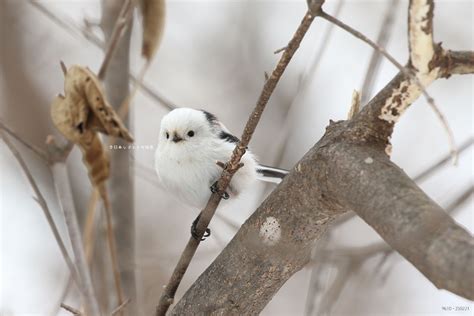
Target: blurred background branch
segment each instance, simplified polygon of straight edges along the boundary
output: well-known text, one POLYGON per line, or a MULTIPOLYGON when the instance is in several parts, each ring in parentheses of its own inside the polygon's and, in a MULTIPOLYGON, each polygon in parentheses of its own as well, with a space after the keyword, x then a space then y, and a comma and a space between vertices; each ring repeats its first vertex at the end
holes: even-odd
MULTIPOLYGON (((126 297, 130 298, 130 303, 125 307, 131 315, 139 314, 137 302, 137 289, 135 271, 135 223, 133 170, 129 154, 122 151, 110 151, 111 163, 109 189, 110 202, 113 215, 115 237, 117 241, 117 255, 120 271, 120 277, 126 297)), ((117 111, 129 94, 130 44, 132 28, 132 5, 133 1, 129 0, 102 0, 102 16, 100 25, 104 33, 107 44, 106 57, 100 73, 103 78, 108 99, 117 111)), ((124 119, 125 127, 130 128, 130 115, 124 119)), ((127 146, 126 142, 122 140, 117 140, 116 145, 127 146)), ((119 301, 111 306, 120 305, 124 302, 119 301)))

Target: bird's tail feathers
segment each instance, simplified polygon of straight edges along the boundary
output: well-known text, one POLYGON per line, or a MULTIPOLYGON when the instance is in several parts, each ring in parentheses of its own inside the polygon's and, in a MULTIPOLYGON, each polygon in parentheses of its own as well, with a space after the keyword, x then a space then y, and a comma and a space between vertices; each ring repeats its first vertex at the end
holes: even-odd
POLYGON ((283 169, 271 167, 263 165, 258 165, 256 170, 257 172, 257 178, 262 181, 276 183, 280 183, 285 176, 290 172, 288 171, 283 169))

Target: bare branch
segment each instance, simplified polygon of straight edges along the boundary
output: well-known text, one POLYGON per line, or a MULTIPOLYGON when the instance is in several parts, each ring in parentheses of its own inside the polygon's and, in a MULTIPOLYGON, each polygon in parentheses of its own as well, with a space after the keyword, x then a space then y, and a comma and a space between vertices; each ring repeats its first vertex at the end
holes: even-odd
MULTIPOLYGON (((365 221, 377 231, 382 238, 408 260, 433 283, 439 288, 444 288, 464 297, 474 298, 474 290, 467 280, 474 277, 474 268, 470 264, 474 248, 474 241, 466 230, 461 227, 435 203, 428 197, 404 174, 393 165, 387 165, 381 161, 387 158, 382 156, 379 152, 352 148, 350 158, 342 154, 339 164, 343 163, 360 165, 360 173, 356 176, 352 171, 345 179, 344 184, 340 189, 331 188, 333 192, 337 192, 337 201, 345 201, 346 205, 353 210, 365 221), (372 199, 367 202, 366 195, 369 189, 371 193, 372 199), (362 183, 367 184, 363 189, 354 188, 362 183), (367 157, 373 158, 371 163, 366 162, 367 157), (410 242, 417 239, 416 243, 410 242)), ((339 178, 342 174, 335 170, 334 177, 339 178)))
MULTIPOLYGON (((320 306, 318 315, 328 313, 333 309, 338 300, 350 277, 356 273, 358 269, 362 267, 363 263, 376 255, 383 255, 382 259, 378 266, 380 267, 390 254, 396 252, 389 245, 384 242, 380 242, 367 246, 361 247, 334 249, 325 249, 317 252, 317 259, 312 262, 315 265, 320 265, 322 257, 326 261, 331 261, 338 266, 338 275, 329 289, 321 300, 322 304, 320 306)), ((474 193, 474 186, 470 186, 451 202, 446 208, 447 213, 452 214, 474 193)))
MULTIPOLYGON (((417 175, 412 178, 415 183, 419 183, 425 180, 438 170, 449 162, 451 157, 451 153, 446 153, 442 158, 431 165, 427 167, 417 175)), ((334 227, 341 225, 345 223, 349 220, 355 217, 357 215, 352 211, 344 214, 338 217, 333 223, 334 227)), ((472 137, 468 139, 460 146, 457 149, 458 154, 461 155, 469 148, 474 144, 474 139, 472 137)), ((448 206, 447 210, 451 209, 448 206)))
MULTIPOLYGON (((197 230, 198 239, 190 238, 186 247, 182 254, 170 280, 163 293, 156 311, 156 316, 165 315, 169 307, 173 302, 176 291, 198 246, 206 228, 207 228, 220 202, 222 194, 229 184, 233 175, 240 167, 240 159, 244 154, 268 101, 288 64, 296 51, 315 17, 308 10, 293 37, 288 44, 272 74, 265 82, 264 86, 256 105, 246 124, 240 141, 234 150, 231 159, 226 165, 218 182, 218 193, 213 193, 210 198, 205 208, 201 213, 201 217, 196 226, 197 230)), ((320 1, 320 7, 323 1, 320 1)))

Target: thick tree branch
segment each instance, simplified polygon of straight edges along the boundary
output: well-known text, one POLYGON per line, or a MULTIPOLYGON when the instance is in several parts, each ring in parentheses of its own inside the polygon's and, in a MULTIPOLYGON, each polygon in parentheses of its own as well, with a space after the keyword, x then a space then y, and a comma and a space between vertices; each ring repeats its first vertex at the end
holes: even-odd
MULTIPOLYGON (((388 256, 394 253, 394 249, 384 242, 379 242, 367 246, 361 247, 333 249, 322 249, 317 254, 319 260, 314 260, 313 264, 317 267, 321 265, 321 259, 337 266, 338 273, 330 288, 325 294, 321 301, 318 315, 331 311, 337 303, 342 292, 349 281, 350 277, 356 274, 358 269, 363 266, 364 262, 370 259, 376 255, 383 255, 373 272, 377 273, 385 261, 387 260, 388 256)), ((449 204, 446 208, 447 213, 452 215, 474 192, 474 186, 471 186, 466 189, 449 204)), ((383 273, 386 277, 387 272, 383 273)))
POLYGON ((382 152, 362 147, 342 144, 339 149, 343 152, 334 154, 332 163, 346 171, 341 173, 334 169, 333 177, 340 180, 344 179, 337 188, 329 188, 335 193, 335 198, 353 210, 365 221, 376 230, 379 234, 388 244, 409 261, 433 283, 439 288, 445 289, 469 299, 474 299, 474 290, 471 283, 474 276, 474 241, 469 232, 457 225, 451 217, 424 193, 397 167, 390 162, 382 152), (358 168, 350 172, 346 169, 358 164, 358 168), (369 157, 373 163, 367 163, 369 157))

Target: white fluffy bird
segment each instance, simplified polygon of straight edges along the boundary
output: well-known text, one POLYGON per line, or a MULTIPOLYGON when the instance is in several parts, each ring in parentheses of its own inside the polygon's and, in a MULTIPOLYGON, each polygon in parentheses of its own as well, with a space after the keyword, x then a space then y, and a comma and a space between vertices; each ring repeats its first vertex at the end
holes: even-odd
MULTIPOLYGON (((222 171, 216 162, 228 162, 239 139, 231 134, 225 127, 214 115, 206 111, 187 108, 179 108, 170 112, 162 118, 158 144, 155 156, 155 166, 160 182, 166 190, 188 205, 203 209, 210 197, 213 186, 218 179, 222 171)), ((260 165, 252 153, 248 150, 240 161, 244 164, 233 177, 224 198, 237 196, 245 189, 250 188, 259 179, 264 181, 278 183, 288 172, 284 170, 260 165)))

